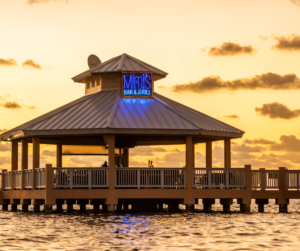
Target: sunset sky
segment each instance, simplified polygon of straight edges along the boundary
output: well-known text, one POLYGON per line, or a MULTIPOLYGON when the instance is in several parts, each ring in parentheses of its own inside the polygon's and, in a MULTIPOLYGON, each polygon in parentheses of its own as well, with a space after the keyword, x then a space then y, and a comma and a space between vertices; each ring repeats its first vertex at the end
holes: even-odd
MULTIPOLYGON (((0 0, 0 29, 1 33, 0 62, 0 132, 10 129, 78 98, 84 95, 84 85, 72 82, 71 78, 88 69, 87 58, 91 53, 97 55, 103 62, 122 53, 126 53, 169 73, 166 78, 155 82, 155 91, 174 100, 236 127, 246 132, 242 139, 232 140, 232 166, 237 168, 249 163, 255 168, 273 168, 281 166, 292 168, 300 168, 300 0, 134 0, 16 0, 12 1, 0 0)), ((184 167, 184 146, 166 146, 140 147, 130 151, 130 166, 145 166, 148 159, 152 159, 155 166, 184 167)), ((98 166, 105 157, 66 157, 63 166, 98 166)), ((0 142, 0 168, 10 169, 10 144, 0 142)), ((55 164, 55 147, 43 145, 42 150, 41 166, 47 163, 55 164)), ((214 143, 213 160, 214 166, 223 166, 223 142, 214 143)), ((197 144, 196 166, 203 167, 205 153, 203 144, 197 144)))

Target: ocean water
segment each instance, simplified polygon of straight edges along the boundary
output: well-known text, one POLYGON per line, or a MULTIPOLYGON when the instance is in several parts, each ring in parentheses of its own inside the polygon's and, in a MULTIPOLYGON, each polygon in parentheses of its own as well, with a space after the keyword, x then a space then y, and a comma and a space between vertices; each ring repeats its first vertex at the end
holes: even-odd
MULTIPOLYGON (((203 213, 151 214, 139 214, 135 215, 127 214, 114 215, 102 214, 94 214, 88 211, 85 215, 75 211, 71 214, 63 213, 59 214, 55 213, 51 214, 38 213, 6 212, 0 211, 0 250, 300 250, 300 201, 291 199, 288 214, 278 214, 278 207, 272 199, 269 205, 265 205, 265 213, 258 213, 257 205, 251 204, 251 213, 243 214, 239 212, 239 206, 235 203, 231 207, 233 212, 228 214, 221 213, 222 207, 219 203, 213 206, 214 213, 207 214, 203 213)), ((203 208, 200 203, 199 209, 203 208)))

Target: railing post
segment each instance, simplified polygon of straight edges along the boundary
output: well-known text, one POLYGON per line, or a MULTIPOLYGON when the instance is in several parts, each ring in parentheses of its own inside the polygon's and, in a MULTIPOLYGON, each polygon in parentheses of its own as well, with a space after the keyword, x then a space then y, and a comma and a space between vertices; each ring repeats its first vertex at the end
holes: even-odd
POLYGON ((91 189, 92 181, 91 183, 92 174, 91 176, 92 172, 92 171, 90 168, 88 171, 88 185, 89 189, 91 189))
POLYGON ((138 168, 137 173, 137 184, 139 190, 140 188, 140 171, 138 168))
POLYGON ((208 179, 208 187, 211 188, 211 168, 207 169, 206 170, 206 171, 208 179))
POLYGON ((229 188, 229 170, 225 169, 224 169, 226 177, 226 182, 225 187, 228 188, 229 188))
POLYGON ((71 169, 69 169, 69 184, 71 190, 73 187, 73 170, 71 169))
POLYGON ((265 168, 259 168, 260 172, 261 170, 260 177, 261 182, 260 186, 262 191, 264 191, 266 186, 266 181, 265 168))
POLYGON ((287 206, 289 203, 289 199, 286 199, 285 194, 286 189, 284 176, 285 174, 286 167, 279 167, 279 190, 280 194, 278 200, 277 199, 277 204, 279 204, 279 212, 282 213, 287 213, 287 206))
POLYGON ((106 186, 110 187, 109 186, 109 169, 105 169, 106 175, 106 186))
POLYGON ((162 190, 164 186, 164 170, 162 169, 161 168, 160 173, 161 187, 162 190))

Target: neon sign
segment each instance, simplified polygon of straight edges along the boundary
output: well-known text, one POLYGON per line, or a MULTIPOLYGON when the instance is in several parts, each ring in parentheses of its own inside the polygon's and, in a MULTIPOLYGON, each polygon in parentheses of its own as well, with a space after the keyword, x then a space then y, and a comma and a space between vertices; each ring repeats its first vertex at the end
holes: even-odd
POLYGON ((153 88, 152 79, 152 74, 150 73, 123 73, 122 93, 124 97, 131 97, 136 96, 151 97, 152 95, 153 88))

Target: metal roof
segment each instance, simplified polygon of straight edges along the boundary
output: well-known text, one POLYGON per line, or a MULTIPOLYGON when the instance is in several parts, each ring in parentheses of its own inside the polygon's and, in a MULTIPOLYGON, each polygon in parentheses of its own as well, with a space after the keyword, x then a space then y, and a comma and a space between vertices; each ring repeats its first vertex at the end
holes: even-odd
POLYGON ((107 73, 115 72, 132 71, 147 71, 151 72, 155 75, 161 76, 162 77, 166 77, 168 73, 165 72, 142 61, 131 56, 127 54, 123 54, 121 55, 113 58, 94 67, 72 78, 75 82, 86 78, 93 75, 107 73))
POLYGON ((242 131, 215 119, 167 98, 155 92, 153 98, 123 98, 121 95, 121 90, 115 90, 103 91, 104 90, 85 96, 55 110, 4 133, 7 134, 22 130, 25 131, 45 131, 93 129, 109 128, 118 129, 124 129, 124 134, 126 134, 126 129, 161 129, 166 130, 177 129, 179 134, 181 130, 207 130, 229 132, 242 134, 242 131))

